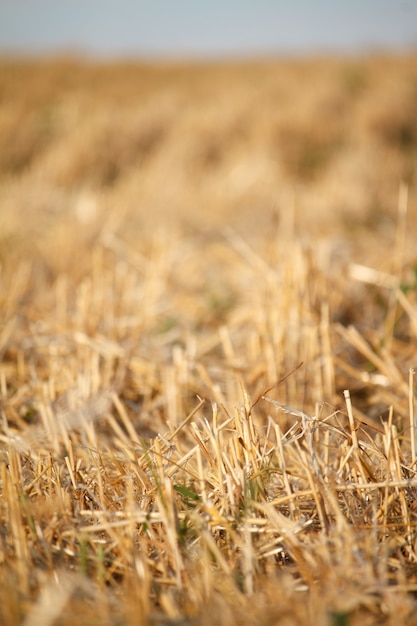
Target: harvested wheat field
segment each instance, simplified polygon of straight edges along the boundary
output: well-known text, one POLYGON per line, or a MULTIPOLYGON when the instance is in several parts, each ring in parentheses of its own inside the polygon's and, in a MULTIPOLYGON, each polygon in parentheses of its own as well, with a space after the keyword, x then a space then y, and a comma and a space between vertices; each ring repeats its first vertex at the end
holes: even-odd
POLYGON ((31 61, 4 59, 0 64, 0 400, 0 623, 9 626, 175 626, 304 625, 355 626, 416 624, 417 602, 417 416, 415 407, 417 348, 417 56, 395 56, 192 64, 90 63, 72 59, 31 61))

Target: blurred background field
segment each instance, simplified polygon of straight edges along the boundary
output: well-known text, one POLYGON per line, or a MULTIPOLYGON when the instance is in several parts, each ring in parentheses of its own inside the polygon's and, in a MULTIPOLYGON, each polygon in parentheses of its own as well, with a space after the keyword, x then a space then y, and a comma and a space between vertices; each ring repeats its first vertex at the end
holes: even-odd
POLYGON ((1 145, 0 177, 2 205, 17 217, 23 211, 42 221, 46 215, 71 215, 82 224, 99 218, 117 204, 119 213, 125 211, 139 221, 183 220, 202 228, 228 223, 267 222, 273 214, 287 213, 295 205, 304 226, 324 233, 340 226, 345 230, 373 224, 378 231, 390 230, 397 205, 399 182, 410 184, 410 202, 414 203, 416 167, 416 116, 417 62, 415 56, 379 56, 367 58, 302 60, 296 61, 172 64, 114 63, 89 64, 71 60, 35 62, 3 61, 1 68, 1 145))
POLYGON ((86 623, 159 623, 274 623, 296 624, 349 618, 352 624, 411 623, 415 609, 415 450, 410 432, 417 339, 417 56, 410 54, 219 62, 89 62, 70 57, 32 61, 5 57, 0 63, 0 348, 2 520, 0 559, 3 624, 73 624, 72 602, 86 623), (305 425, 305 414, 339 429, 316 437, 305 425), (384 491, 363 498, 357 482, 385 484, 384 491), (287 463, 265 450, 283 444, 271 423, 280 424, 287 463), (350 389, 357 422, 350 422, 343 392, 350 389), (224 460, 217 426, 234 417, 224 441, 224 460), (340 500, 320 499, 320 490, 331 485, 340 500), (282 588, 279 608, 275 607, 277 571, 282 588), (49 594, 58 593, 61 603, 53 614, 49 594), (261 484, 247 486, 247 476, 262 476, 261 484), (283 410, 262 399, 267 390, 283 410), (183 425, 195 409, 196 426, 183 425), (349 549, 336 537, 342 527, 349 549), (280 518, 266 506, 276 501, 280 518))

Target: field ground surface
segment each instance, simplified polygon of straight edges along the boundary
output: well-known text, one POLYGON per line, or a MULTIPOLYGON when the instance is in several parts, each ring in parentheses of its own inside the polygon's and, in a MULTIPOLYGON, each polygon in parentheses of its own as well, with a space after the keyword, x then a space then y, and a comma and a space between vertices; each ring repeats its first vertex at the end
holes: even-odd
POLYGON ((417 56, 382 56, 202 64, 88 63, 74 58, 36 61, 2 59, 0 70, 0 623, 8 626, 255 625, 403 626, 417 623, 417 439, 415 406, 417 343, 417 56))

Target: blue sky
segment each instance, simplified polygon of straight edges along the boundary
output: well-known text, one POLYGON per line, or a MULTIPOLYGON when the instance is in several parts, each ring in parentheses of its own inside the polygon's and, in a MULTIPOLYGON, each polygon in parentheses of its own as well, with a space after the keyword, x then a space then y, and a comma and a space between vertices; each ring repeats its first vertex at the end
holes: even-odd
POLYGON ((417 0, 185 0, 0 0, 0 53, 20 53, 77 52, 99 56, 193 57, 232 56, 247 56, 268 54, 318 52, 359 52, 377 49, 397 49, 417 47, 417 0))

